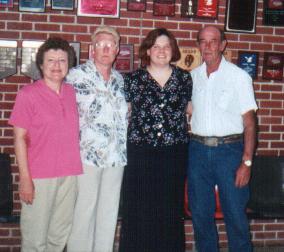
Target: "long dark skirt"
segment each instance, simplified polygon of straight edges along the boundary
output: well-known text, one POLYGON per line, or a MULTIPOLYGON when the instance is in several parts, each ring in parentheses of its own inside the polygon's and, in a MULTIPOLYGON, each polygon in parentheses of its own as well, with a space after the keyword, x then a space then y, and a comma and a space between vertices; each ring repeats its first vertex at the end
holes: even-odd
POLYGON ((157 148, 128 145, 128 164, 125 170, 122 188, 122 226, 120 238, 120 252, 185 252, 184 224, 183 215, 185 174, 187 163, 187 145, 181 145, 169 147, 157 148))

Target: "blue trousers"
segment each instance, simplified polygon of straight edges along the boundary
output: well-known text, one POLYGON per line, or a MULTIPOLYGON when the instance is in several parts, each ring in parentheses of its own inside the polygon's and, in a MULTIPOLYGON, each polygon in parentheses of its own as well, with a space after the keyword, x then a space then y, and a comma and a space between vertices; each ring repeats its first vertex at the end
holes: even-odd
POLYGON ((221 206, 224 217, 228 239, 230 252, 252 252, 252 247, 250 237, 249 227, 246 215, 245 210, 249 197, 249 190, 248 186, 240 188, 234 187, 236 170, 239 166, 242 159, 243 149, 243 143, 239 142, 226 144, 222 144, 216 147, 209 147, 191 139, 189 146, 188 188, 189 205, 191 211, 196 245, 198 252, 218 252, 218 234, 216 228, 214 216, 215 210, 215 196, 214 191, 215 185, 218 185, 221 206))

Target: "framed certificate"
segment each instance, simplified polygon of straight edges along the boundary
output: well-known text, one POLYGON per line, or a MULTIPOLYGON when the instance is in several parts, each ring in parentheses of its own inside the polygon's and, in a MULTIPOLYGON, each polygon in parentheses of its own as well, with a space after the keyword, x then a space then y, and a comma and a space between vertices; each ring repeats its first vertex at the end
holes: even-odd
POLYGON ((262 75, 263 79, 273 80, 277 80, 282 81, 283 79, 283 74, 284 58, 284 54, 282 53, 271 53, 266 52, 265 54, 264 52, 263 72, 262 75))
POLYGON ((181 59, 175 64, 181 68, 189 71, 200 65, 202 61, 201 59, 201 55, 199 49, 196 47, 180 47, 181 59))
POLYGON ((80 65, 80 42, 69 42, 70 45, 74 48, 76 59, 74 63, 74 66, 78 65, 79 63, 80 65))
POLYGON ((119 16, 119 11, 120 1, 118 0, 95 0, 97 1, 89 0, 78 0, 78 5, 77 12, 78 16, 84 16, 99 17, 118 18, 119 16))
POLYGON ((22 42, 22 52, 21 59, 22 57, 21 68, 21 73, 26 76, 30 77, 31 79, 36 80, 40 79, 41 77, 40 73, 36 65, 36 54, 38 50, 38 49, 43 42, 44 41, 29 41, 27 40, 22 42))
POLYGON ((0 79, 2 79, 14 74, 17 73, 17 66, 16 62, 17 58, 17 41, 11 40, 0 40, 0 79))
POLYGON ((133 44, 120 44, 120 50, 115 62, 114 67, 116 70, 122 73, 125 73, 133 71, 133 44))
POLYGON ((153 5, 153 15, 156 16, 174 16, 175 14, 175 0, 154 0, 153 5))
POLYGON ((13 7, 13 0, 0 0, 0 7, 13 7))
POLYGON ((56 10, 73 10, 74 8, 74 0, 51 0, 51 9, 56 10))
POLYGON ((19 0, 19 11, 34 12, 45 12, 45 0, 19 0))
POLYGON ((239 51, 238 58, 238 66, 244 70, 250 75, 252 79, 256 79, 257 78, 258 62, 259 54, 258 52, 246 51, 239 51))
POLYGON ((127 10, 130 11, 141 11, 145 12, 146 10, 146 0, 127 0, 127 10))
POLYGON ((264 0, 263 20, 263 24, 266 25, 280 26, 284 26, 284 1, 282 0, 264 0))
POLYGON ((203 18, 217 19, 218 17, 218 7, 219 5, 218 0, 198 0, 197 2, 196 17, 203 18))
POLYGON ((226 17, 225 26, 225 30, 229 32, 248 33, 255 33, 257 8, 257 0, 227 0, 226 17))

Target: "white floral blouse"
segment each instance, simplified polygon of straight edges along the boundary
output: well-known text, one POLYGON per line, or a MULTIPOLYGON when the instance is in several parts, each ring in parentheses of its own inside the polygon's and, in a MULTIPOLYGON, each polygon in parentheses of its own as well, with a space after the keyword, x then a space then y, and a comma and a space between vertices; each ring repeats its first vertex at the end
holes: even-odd
POLYGON ((125 100, 123 88, 123 78, 116 70, 112 69, 110 79, 106 82, 97 70, 93 61, 89 60, 86 63, 71 69, 65 81, 71 84, 75 87, 80 121, 80 146, 82 162, 87 165, 104 168, 105 167, 111 167, 124 166, 126 163, 126 146, 127 124, 127 104, 125 100))

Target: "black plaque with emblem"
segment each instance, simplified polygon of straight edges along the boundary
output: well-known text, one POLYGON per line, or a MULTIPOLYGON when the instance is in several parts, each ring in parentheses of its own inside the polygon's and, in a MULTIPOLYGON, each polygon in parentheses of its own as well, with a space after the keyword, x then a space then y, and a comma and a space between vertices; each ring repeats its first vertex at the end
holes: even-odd
POLYGON ((17 71, 17 62, 16 64, 17 56, 17 41, 7 40, 0 40, 0 79, 2 79, 11 75, 15 74, 17 71))
POLYGON ((194 16, 196 12, 196 8, 197 2, 196 0, 182 0, 181 3, 181 17, 192 17, 194 16))

